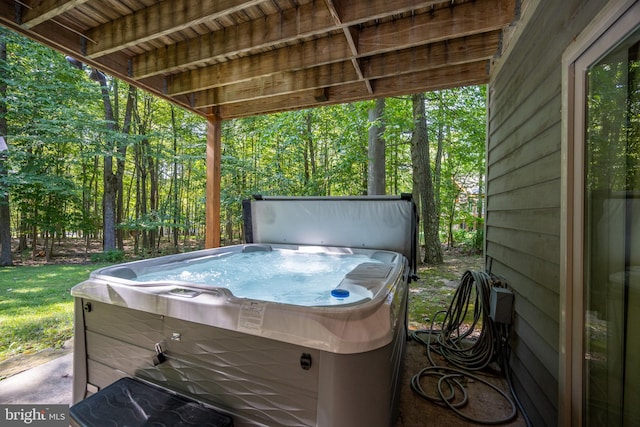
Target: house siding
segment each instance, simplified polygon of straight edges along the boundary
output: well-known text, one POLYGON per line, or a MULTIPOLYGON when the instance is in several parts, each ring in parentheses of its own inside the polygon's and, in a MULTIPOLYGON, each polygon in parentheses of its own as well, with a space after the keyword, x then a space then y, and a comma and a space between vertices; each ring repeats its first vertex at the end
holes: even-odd
POLYGON ((524 18, 523 29, 507 53, 497 61, 489 86, 488 107, 486 244, 485 251, 487 267, 493 273, 504 277, 515 295, 514 308, 515 312, 510 344, 512 349, 511 363, 516 391, 534 425, 554 426, 558 423, 558 404, 560 293, 560 267, 561 147, 561 115, 562 53, 607 2, 602 0, 564 1, 542 0, 524 18))

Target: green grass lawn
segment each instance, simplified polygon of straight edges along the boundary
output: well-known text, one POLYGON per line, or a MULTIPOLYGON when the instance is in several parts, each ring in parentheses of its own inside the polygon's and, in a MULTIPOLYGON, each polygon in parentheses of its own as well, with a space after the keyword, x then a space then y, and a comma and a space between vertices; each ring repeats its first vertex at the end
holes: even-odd
POLYGON ((68 264, 64 265, 45 265, 6 267, 0 268, 0 361, 18 354, 28 354, 47 348, 60 348, 73 334, 73 299, 69 292, 73 286, 88 278, 90 272, 107 264, 68 264))
MULTIPOLYGON (((438 311, 447 310, 464 272, 468 270, 483 271, 482 259, 481 255, 469 255, 451 254, 445 256, 444 264, 438 265, 421 265, 418 270, 419 281, 410 283, 409 308, 408 313, 410 329, 425 329, 430 327, 431 322, 438 311)), ((470 313, 467 319, 472 320, 472 316, 470 313)), ((437 321, 443 321, 442 316, 437 321)))

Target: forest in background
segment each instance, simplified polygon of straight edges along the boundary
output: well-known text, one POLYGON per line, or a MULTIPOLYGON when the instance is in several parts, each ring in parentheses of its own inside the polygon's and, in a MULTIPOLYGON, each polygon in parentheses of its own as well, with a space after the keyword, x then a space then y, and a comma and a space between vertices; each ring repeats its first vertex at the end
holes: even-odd
MULTIPOLYGON (((0 62, 0 133, 6 141, 6 148, 0 144, 0 222, 6 223, 14 254, 54 256, 56 243, 71 236, 88 242, 101 238, 106 252, 122 251, 127 240, 136 255, 157 255, 161 247, 179 253, 188 241, 204 240, 206 120, 104 74, 78 65, 59 53, 1 28, 0 45, 4 48, 0 62)), ((486 87, 475 86, 394 98, 224 121, 222 127, 221 242, 228 245, 243 241, 241 201, 253 194, 298 196, 363 195, 370 191, 370 132, 382 141, 384 161, 383 192, 387 194, 415 193, 416 145, 417 129, 424 128, 433 196, 438 239, 449 246, 464 244, 481 249, 483 224, 486 87), (416 120, 416 102, 421 103, 423 119, 416 120)))

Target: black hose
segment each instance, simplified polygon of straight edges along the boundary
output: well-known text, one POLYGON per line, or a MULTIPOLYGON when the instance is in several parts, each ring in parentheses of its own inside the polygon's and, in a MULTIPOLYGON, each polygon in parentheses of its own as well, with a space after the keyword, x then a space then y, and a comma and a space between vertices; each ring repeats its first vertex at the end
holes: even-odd
POLYGON ((511 375, 511 369, 509 363, 511 351, 508 345, 509 329, 507 325, 503 325, 504 330, 502 334, 503 338, 503 345, 501 346, 502 350, 501 354, 502 358, 502 365, 509 388, 512 395, 516 404, 526 423, 527 427, 531 427, 532 425, 531 421, 528 416, 522 404, 518 398, 514 387, 513 382, 511 375))
POLYGON ((482 424, 500 424, 513 420, 519 410, 524 414, 522 406, 516 396, 512 385, 509 380, 510 391, 514 399, 494 385, 469 371, 479 371, 488 367, 492 362, 501 361, 505 363, 504 370, 508 373, 508 353, 503 352, 507 342, 505 337, 506 327, 502 328, 496 325, 490 317, 489 302, 493 281, 487 273, 467 271, 463 275, 449 307, 446 311, 439 311, 434 315, 429 329, 413 331, 410 337, 426 346, 426 353, 431 366, 424 368, 411 378, 411 389, 427 400, 449 408, 466 420, 482 424), (465 414, 460 410, 468 401, 468 395, 461 382, 465 377, 487 386, 499 393, 508 403, 512 410, 507 416, 497 419, 476 419, 465 414), (438 377, 437 385, 438 396, 428 395, 420 385, 420 379, 427 376, 438 377), (455 367, 437 366, 431 355, 431 351, 438 353, 455 367), (469 327, 464 326, 465 319, 473 303, 473 319, 469 327), (436 321, 443 315, 443 320, 439 324, 439 329, 435 329, 436 321), (478 339, 470 339, 471 335, 479 331, 478 339), (456 389, 462 391, 463 396, 459 397, 455 395, 456 389))

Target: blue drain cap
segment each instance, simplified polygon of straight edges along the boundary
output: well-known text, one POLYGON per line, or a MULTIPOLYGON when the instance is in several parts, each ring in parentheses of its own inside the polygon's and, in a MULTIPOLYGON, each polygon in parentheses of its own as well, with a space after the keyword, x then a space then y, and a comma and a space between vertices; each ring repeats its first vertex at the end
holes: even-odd
POLYGON ((343 299, 349 297, 350 293, 348 290, 344 289, 334 289, 332 290, 331 291, 331 296, 339 299, 343 299))

